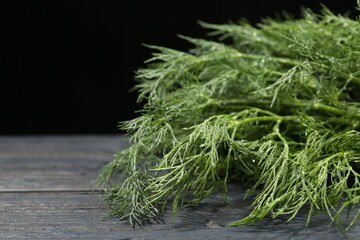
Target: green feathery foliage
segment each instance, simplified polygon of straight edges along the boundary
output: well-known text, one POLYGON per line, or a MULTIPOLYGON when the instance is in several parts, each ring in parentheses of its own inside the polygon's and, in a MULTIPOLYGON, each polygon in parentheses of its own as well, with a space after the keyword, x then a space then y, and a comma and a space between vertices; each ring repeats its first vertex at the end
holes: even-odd
MULTIPOLYGON (((226 203, 227 185, 230 181, 239 181, 249 194, 255 194, 250 215, 229 225, 234 226, 256 222, 268 216, 275 217, 286 214, 290 220, 305 206, 309 207, 308 225, 313 214, 320 211, 326 211, 331 220, 340 224, 340 215, 344 210, 359 205, 360 198, 360 21, 335 15, 324 7, 320 15, 307 10, 303 10, 303 18, 278 20, 267 19, 255 27, 247 23, 217 25, 200 22, 201 26, 211 30, 211 38, 218 36, 219 41, 180 37, 194 45, 193 49, 187 52, 156 46, 147 46, 154 49, 153 57, 147 61, 147 68, 137 71, 139 100, 145 103, 140 117, 121 123, 121 128, 131 134, 131 146, 116 155, 115 159, 103 168, 98 180, 100 184, 106 184, 117 174, 124 176, 125 181, 105 192, 105 199, 112 210, 111 215, 138 225, 161 219, 161 211, 170 201, 174 212, 187 204, 196 204, 216 191, 222 191, 226 203)), ((349 226, 353 225, 360 214, 359 210, 349 226)))

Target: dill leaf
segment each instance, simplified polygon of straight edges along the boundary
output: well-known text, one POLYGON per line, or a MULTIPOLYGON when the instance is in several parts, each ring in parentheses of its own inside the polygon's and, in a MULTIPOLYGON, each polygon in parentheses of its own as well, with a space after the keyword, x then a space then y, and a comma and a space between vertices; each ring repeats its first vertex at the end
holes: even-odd
POLYGON ((360 211, 356 213, 348 228, 343 231, 340 219, 341 213, 358 205, 360 201, 360 40, 360 22, 344 16, 337 16, 325 7, 320 15, 307 10, 303 10, 303 18, 278 20, 266 19, 255 27, 245 22, 226 24, 213 24, 200 22, 201 26, 209 30, 212 37, 218 37, 218 41, 179 36, 194 45, 193 49, 185 52, 158 46, 147 46, 154 50, 153 57, 147 61, 147 67, 138 71, 135 78, 139 81, 135 87, 139 93, 138 101, 145 103, 140 116, 134 119, 121 123, 120 127, 131 135, 131 146, 116 155, 114 160, 103 168, 98 178, 99 185, 107 185, 118 173, 126 179, 105 192, 105 200, 112 210, 111 215, 141 226, 154 220, 159 221, 165 207, 171 200, 174 213, 181 207, 199 202, 217 191, 222 191, 226 203, 227 184, 232 181, 242 182, 248 195, 254 195, 250 215, 228 225, 235 226, 253 223, 267 217, 287 216, 290 222, 305 205, 309 208, 308 225, 314 212, 325 211, 344 233, 360 217, 360 211))

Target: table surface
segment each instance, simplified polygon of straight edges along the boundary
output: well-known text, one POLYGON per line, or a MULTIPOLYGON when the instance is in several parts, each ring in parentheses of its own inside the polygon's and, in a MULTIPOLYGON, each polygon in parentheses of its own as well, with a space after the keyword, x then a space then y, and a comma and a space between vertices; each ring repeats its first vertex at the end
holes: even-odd
MULTIPOLYGON (((104 220, 109 211, 102 205, 101 194, 95 188, 93 182, 102 166, 113 159, 113 154, 128 146, 127 139, 119 135, 82 135, 78 136, 0 136, 0 239, 142 239, 290 239, 345 239, 334 224, 329 227, 329 220, 326 215, 320 214, 314 217, 309 227, 304 230, 304 226, 307 216, 305 211, 289 223, 284 219, 268 219, 252 225, 239 227, 224 227, 227 223, 244 217, 249 211, 250 200, 244 200, 243 195, 238 186, 231 184, 229 194, 230 205, 221 204, 221 195, 215 195, 201 203, 196 207, 183 208, 176 217, 172 217, 170 209, 164 213, 164 224, 154 224, 147 226, 143 229, 133 229, 127 223, 111 219, 104 220)), ((350 229, 347 234, 347 239, 360 239, 360 223, 350 229)))

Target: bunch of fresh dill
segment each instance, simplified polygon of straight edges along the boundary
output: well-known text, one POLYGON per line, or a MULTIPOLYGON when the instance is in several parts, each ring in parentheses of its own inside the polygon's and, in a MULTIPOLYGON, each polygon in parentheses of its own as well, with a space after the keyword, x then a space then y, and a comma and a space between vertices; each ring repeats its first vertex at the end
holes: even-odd
MULTIPOLYGON (((137 72, 139 100, 145 102, 141 116, 121 124, 121 128, 131 133, 131 146, 116 155, 115 159, 104 167, 98 179, 100 184, 107 183, 120 172, 126 180, 104 193, 106 201, 111 207, 113 216, 129 220, 131 224, 144 224, 160 218, 162 210, 170 200, 175 213, 179 206, 197 203, 217 191, 222 191, 226 203, 227 185, 230 181, 239 181, 249 194, 255 194, 251 213, 245 218, 229 224, 235 226, 256 222, 267 216, 287 215, 290 220, 306 205, 309 209, 308 224, 312 215, 319 211, 326 211, 331 219, 340 225, 340 215, 347 208, 352 208, 360 203, 360 20, 335 15, 324 7, 320 15, 307 10, 303 10, 303 18, 278 20, 267 19, 255 27, 245 22, 220 25, 201 23, 204 28, 211 29, 211 37, 218 36, 219 41, 181 37, 195 45, 191 51, 184 52, 157 46, 148 46, 155 51, 146 68, 137 72)), ((355 223, 360 214, 359 210, 348 227, 355 223)))

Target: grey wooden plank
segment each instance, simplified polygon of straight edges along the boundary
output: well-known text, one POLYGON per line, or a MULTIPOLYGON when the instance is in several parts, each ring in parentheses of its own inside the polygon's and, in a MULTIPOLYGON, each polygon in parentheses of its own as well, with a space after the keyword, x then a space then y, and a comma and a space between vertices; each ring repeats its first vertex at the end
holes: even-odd
MULTIPOLYGON (((325 239, 344 239, 336 226, 327 227, 329 220, 323 213, 315 217, 308 228, 304 230, 304 226, 307 216, 305 211, 288 224, 283 218, 267 219, 258 223, 238 228, 223 227, 228 223, 246 216, 250 200, 242 200, 243 196, 236 185, 231 185, 229 199, 232 204, 228 205, 221 204, 221 194, 216 195, 202 202, 199 206, 182 209, 176 217, 172 219, 171 212, 168 208, 164 215, 164 224, 153 224, 142 229, 133 229, 125 223, 114 220, 103 221, 102 217, 106 216, 107 210, 102 208, 99 192, 91 191, 93 187, 91 181, 96 178, 98 172, 103 165, 112 159, 114 153, 123 148, 127 144, 122 136, 40 136, 36 137, 0 137, 0 239, 325 239)), ((348 239, 359 239, 360 227, 358 223, 348 233, 348 239)))
POLYGON ((93 181, 97 176, 99 171, 105 164, 113 159, 113 154, 125 147, 128 143, 125 137, 118 135, 103 135, 97 136, 85 135, 83 136, 34 136, 12 137, 0 137, 0 189, 15 189, 70 188, 90 188, 94 187, 93 181))
POLYGON ((128 226, 119 224, 117 221, 103 221, 103 217, 105 213, 102 209, 98 194, 90 193, 30 193, 24 194, 14 193, 0 194, 0 239, 72 239, 76 238, 87 239, 106 239, 110 236, 119 238, 122 231, 132 229, 128 226))
MULTIPOLYGON (((147 226, 143 229, 133 229, 128 224, 114 220, 103 220, 107 213, 107 209, 102 209, 101 199, 98 193, 62 193, 14 193, 0 194, 0 239, 155 239, 174 239, 250 239, 292 239, 296 240, 303 239, 344 239, 335 226, 327 227, 328 219, 323 215, 316 216, 310 227, 304 230, 306 215, 302 213, 289 224, 283 219, 270 219, 254 224, 237 228, 223 226, 246 215, 249 200, 243 201, 241 194, 235 194, 230 197, 231 205, 220 204, 221 195, 217 195, 208 199, 196 207, 183 208, 176 217, 172 219, 171 212, 168 208, 164 215, 164 224, 157 223, 147 226)), ((348 239, 359 239, 360 226, 356 225, 348 233, 348 239)))

